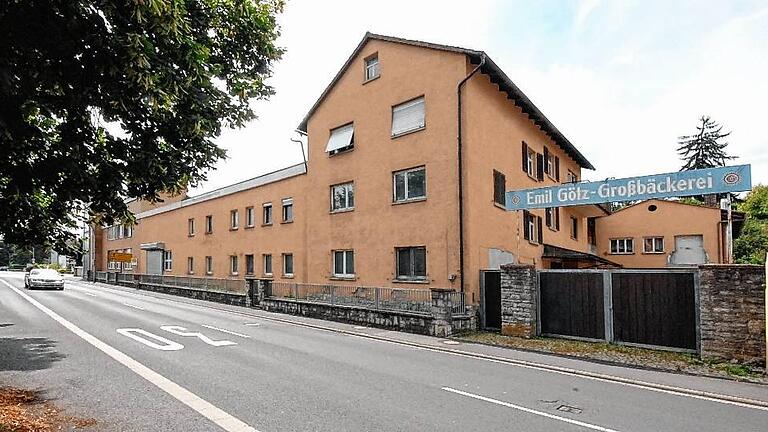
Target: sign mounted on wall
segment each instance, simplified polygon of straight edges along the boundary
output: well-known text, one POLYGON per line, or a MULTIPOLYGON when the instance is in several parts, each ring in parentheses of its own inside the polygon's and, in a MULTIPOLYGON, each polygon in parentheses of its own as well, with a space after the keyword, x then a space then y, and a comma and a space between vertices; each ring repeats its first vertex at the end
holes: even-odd
POLYGON ((622 201, 677 197, 747 191, 751 190, 751 165, 738 165, 652 175, 620 179, 611 179, 599 182, 568 183, 555 186, 506 192, 506 210, 514 210, 572 206, 622 201))

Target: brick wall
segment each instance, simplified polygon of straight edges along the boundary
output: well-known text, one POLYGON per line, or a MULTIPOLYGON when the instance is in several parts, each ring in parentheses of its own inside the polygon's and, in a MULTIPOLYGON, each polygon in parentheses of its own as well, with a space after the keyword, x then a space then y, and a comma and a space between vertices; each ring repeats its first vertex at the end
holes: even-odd
POLYGON ((700 298, 700 312, 701 356, 732 360, 748 363, 763 364, 766 360, 766 276, 764 267, 753 265, 704 265, 699 268, 700 298))
POLYGON ((501 266, 501 294, 502 334, 513 336, 531 337, 536 335, 537 311, 537 275, 534 266, 509 264, 501 266))

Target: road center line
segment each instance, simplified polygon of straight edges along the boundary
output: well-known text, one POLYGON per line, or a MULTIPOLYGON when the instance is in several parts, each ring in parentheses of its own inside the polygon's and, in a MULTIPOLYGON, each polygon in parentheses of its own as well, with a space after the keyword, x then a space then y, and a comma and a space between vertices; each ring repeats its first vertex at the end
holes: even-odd
POLYGON ((201 326, 210 329, 229 334, 237 336, 244 338, 251 338, 249 337, 251 336, 240 333, 208 325, 204 324, 201 324, 201 326))
POLYGON ((496 404, 528 413, 567 423, 597 431, 606 432, 618 432, 618 431, 589 423, 571 419, 548 413, 528 408, 518 405, 479 395, 458 390, 448 387, 442 387, 442 390, 483 401, 496 404))
POLYGON ((134 305, 127 303, 122 303, 123 305, 140 310, 145 310, 144 308, 134 305))
POLYGON ((217 425, 227 432, 258 432, 257 430, 172 381, 111 346, 103 342, 75 325, 4 280, 0 280, 6 285, 27 301, 73 333, 137 374, 217 425))

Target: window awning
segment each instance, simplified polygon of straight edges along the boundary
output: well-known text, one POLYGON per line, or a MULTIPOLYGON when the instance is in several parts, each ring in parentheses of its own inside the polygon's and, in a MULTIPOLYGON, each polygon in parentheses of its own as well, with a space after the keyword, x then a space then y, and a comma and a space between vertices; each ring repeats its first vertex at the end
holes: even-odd
POLYGON ((350 124, 335 129, 331 131, 331 134, 327 145, 326 152, 333 152, 351 146, 354 132, 354 124, 350 124))

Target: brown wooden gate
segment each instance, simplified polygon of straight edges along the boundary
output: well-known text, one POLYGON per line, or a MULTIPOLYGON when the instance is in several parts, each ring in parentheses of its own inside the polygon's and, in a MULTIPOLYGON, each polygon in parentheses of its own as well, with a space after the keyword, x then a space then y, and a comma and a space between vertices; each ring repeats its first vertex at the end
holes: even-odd
POLYGON ((594 339, 605 339, 604 296, 602 274, 594 272, 542 272, 540 276, 540 298, 541 330, 544 334, 565 336, 594 339))

